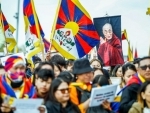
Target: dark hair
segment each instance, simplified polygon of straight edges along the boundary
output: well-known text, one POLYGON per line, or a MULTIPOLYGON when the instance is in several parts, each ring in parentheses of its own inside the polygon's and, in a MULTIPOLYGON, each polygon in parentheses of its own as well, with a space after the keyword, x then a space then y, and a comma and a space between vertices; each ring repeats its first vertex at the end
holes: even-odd
POLYGON ((37 62, 41 62, 42 60, 37 56, 33 56, 32 59, 34 64, 37 62))
POLYGON ((50 65, 54 71, 54 65, 50 62, 41 62, 37 68, 35 68, 33 75, 33 85, 35 85, 35 82, 36 76, 39 70, 41 70, 42 66, 46 65, 50 65))
POLYGON ((60 78, 57 78, 53 80, 51 84, 50 89, 48 94, 49 94, 47 98, 49 100, 52 102, 58 102, 56 98, 55 99, 55 95, 54 95, 58 88, 62 82, 66 82, 69 86, 69 83, 66 81, 60 78))
POLYGON ((112 72, 112 76, 117 77, 117 75, 116 74, 118 70, 121 66, 122 65, 116 65, 112 72))
POLYGON ((146 59, 150 59, 150 56, 144 56, 146 57, 139 58, 139 60, 138 65, 139 63, 139 66, 141 61, 146 59))
MULTIPOLYGON (((55 96, 55 92, 56 92, 61 83, 66 82, 68 85, 69 88, 69 83, 66 81, 60 78, 57 78, 53 80, 51 84, 50 89, 48 93, 49 94, 46 100, 47 101, 56 102, 54 103, 59 103, 56 98, 55 96)), ((81 112, 77 106, 78 105, 76 105, 69 100, 68 103, 69 101, 68 105, 70 106, 71 104, 72 108, 73 109, 77 112, 75 113, 81 113, 81 112)), ((60 113, 67 113, 63 111, 65 110, 60 109, 60 113)))
POLYGON ((94 78, 93 83, 94 84, 98 84, 100 86, 110 85, 109 82, 109 80, 107 79, 108 78, 103 75, 98 75, 94 78))
POLYGON ((47 81, 50 77, 53 81, 54 77, 54 72, 52 70, 46 69, 40 69, 37 73, 37 78, 39 78, 45 81, 47 81))
POLYGON ((66 62, 67 67, 69 64, 73 65, 75 61, 74 59, 68 59, 66 62))
POLYGON ((136 68, 133 64, 129 63, 126 64, 125 63, 122 67, 122 72, 124 77, 125 72, 129 69, 133 70, 133 71, 137 72, 136 68))
POLYGON ((40 62, 39 66, 37 67, 39 70, 43 67, 42 66, 46 65, 50 65, 54 71, 54 67, 53 63, 49 62, 40 62))
POLYGON ((141 93, 146 91, 148 85, 150 85, 150 81, 147 81, 143 83, 140 88, 138 92, 138 102, 141 104, 142 108, 147 107, 146 101, 142 98, 141 93))
POLYGON ((3 65, 1 63, 0 65, 0 69, 5 69, 3 65))
POLYGON ((61 73, 62 71, 61 67, 57 64, 57 63, 53 62, 53 65, 57 67, 58 68, 61 73))
POLYGON ((73 82, 74 78, 72 74, 71 76, 71 73, 67 71, 64 71, 60 73, 57 78, 60 78, 68 82, 69 83, 73 82))
POLYGON ((96 59, 92 59, 90 62, 91 65, 92 63, 92 62, 96 61, 100 63, 101 69, 103 68, 103 64, 100 60, 96 59))
POLYGON ((135 58, 133 62, 133 64, 135 64, 139 63, 140 58, 135 58))
POLYGON ((66 68, 66 62, 64 58, 62 56, 58 55, 55 55, 51 57, 50 61, 53 62, 57 63, 58 65, 63 66, 66 68))
POLYGON ((108 79, 110 79, 110 75, 106 69, 94 68, 93 67, 94 71, 94 72, 98 70, 101 70, 104 76, 108 79))

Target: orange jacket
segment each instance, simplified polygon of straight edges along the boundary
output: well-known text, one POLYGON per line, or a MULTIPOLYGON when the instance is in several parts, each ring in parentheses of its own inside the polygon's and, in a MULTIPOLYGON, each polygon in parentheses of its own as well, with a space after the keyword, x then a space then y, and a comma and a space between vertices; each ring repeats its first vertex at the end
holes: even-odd
POLYGON ((79 109, 80 109, 81 113, 86 113, 86 110, 84 108, 83 103, 79 103, 78 95, 77 90, 75 86, 79 86, 81 89, 91 91, 91 87, 93 87, 89 84, 87 85, 78 81, 75 82, 77 83, 71 83, 70 86, 70 98, 73 103, 77 105, 78 105, 79 109))

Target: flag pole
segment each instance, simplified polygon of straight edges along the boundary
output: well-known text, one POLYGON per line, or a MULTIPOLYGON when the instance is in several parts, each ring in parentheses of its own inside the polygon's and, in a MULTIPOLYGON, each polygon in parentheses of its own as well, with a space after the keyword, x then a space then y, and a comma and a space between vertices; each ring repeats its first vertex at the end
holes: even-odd
POLYGON ((57 19, 58 17, 58 13, 60 8, 61 2, 63 0, 59 0, 56 12, 53 24, 50 37, 50 45, 49 50, 51 50, 52 45, 52 41, 54 34, 56 26, 57 19))
MULTIPOLYGON (((4 25, 2 17, 1 4, 0 7, 0 18, 2 27, 3 35, 4 33, 5 43, 6 51, 6 55, 8 55, 7 45, 5 32, 4 29, 4 25)), ((4 50, 4 52, 5 52, 5 51, 4 50)))

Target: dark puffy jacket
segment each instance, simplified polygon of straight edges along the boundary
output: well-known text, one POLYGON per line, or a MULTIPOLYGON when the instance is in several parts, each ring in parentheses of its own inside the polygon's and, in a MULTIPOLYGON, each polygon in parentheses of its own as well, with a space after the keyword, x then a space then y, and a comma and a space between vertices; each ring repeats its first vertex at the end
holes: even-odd
POLYGON ((120 107, 119 112, 122 113, 128 113, 129 109, 130 109, 134 102, 136 102, 137 98, 137 93, 140 87, 140 84, 139 84, 133 83, 135 84, 132 84, 126 87, 123 92, 121 98, 120 107))
POLYGON ((72 103, 70 101, 64 109, 61 104, 56 102, 47 101, 45 105, 46 105, 47 111, 47 113, 81 113, 78 107, 72 103))

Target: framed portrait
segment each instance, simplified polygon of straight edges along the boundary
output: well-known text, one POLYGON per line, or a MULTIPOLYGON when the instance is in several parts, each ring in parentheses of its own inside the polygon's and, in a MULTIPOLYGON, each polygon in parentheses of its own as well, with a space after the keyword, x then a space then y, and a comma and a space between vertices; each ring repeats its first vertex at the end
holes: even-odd
POLYGON ((121 17, 120 15, 118 16, 111 16, 96 18, 94 18, 94 24, 97 31, 100 37, 100 42, 97 46, 97 48, 98 58, 102 61, 104 66, 115 66, 119 64, 123 64, 124 63, 123 56, 122 48, 121 37, 121 17))

